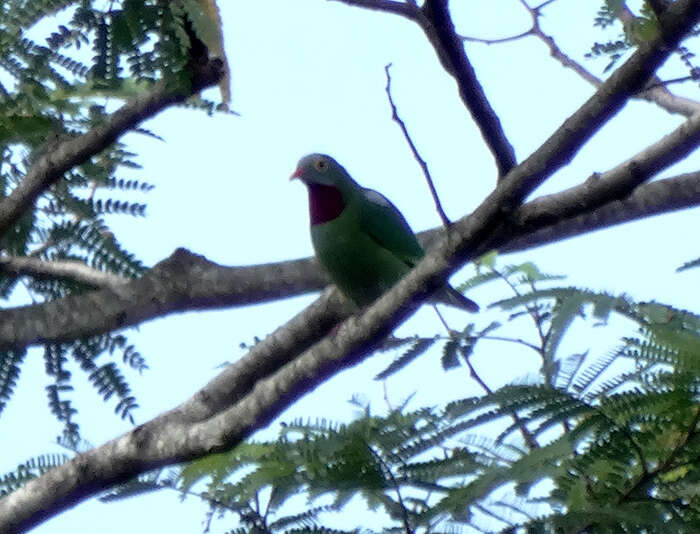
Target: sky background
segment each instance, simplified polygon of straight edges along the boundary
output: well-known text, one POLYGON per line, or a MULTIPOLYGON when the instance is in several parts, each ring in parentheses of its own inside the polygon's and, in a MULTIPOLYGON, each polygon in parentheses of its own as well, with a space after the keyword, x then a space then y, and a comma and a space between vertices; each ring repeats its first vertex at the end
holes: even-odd
MULTIPOLYGON (((440 224, 420 170, 391 115, 385 92, 384 65, 392 62, 392 92, 400 114, 431 171, 446 212, 453 219, 469 214, 494 187, 496 173, 492 157, 457 93, 453 80, 444 72, 419 27, 401 18, 320 0, 220 1, 232 87, 232 109, 241 114, 209 116, 182 108, 168 110, 144 125, 165 138, 165 143, 131 133, 126 138, 144 169, 123 175, 152 183, 158 187, 142 199, 148 203, 147 219, 111 218, 116 236, 150 266, 182 246, 224 265, 254 264, 310 256, 306 192, 301 184, 287 181, 298 159, 311 151, 332 154, 362 185, 379 190, 398 205, 416 232, 440 224)), ((639 300, 655 299, 698 312, 697 297, 700 269, 677 274, 676 267, 700 255, 697 209, 685 211, 601 231, 499 259, 500 264, 534 261, 543 271, 567 275, 569 284, 616 293, 626 293, 639 300)), ((135 414, 139 424, 183 401, 217 374, 220 365, 245 353, 238 345, 266 335, 314 300, 314 294, 273 303, 229 310, 181 314, 146 323, 127 332, 151 368, 142 375, 126 370, 141 407, 135 414)), ((542 42, 528 38, 497 45, 468 44, 467 52, 521 162, 595 91, 591 86, 553 60, 542 42)), ((180 505, 177 494, 162 493, 106 505, 92 499, 34 529, 39 534, 151 532, 200 533, 206 507, 192 498, 180 505)), ((613 167, 676 127, 683 120, 645 102, 630 102, 578 155, 535 194, 555 192, 613 167)), ((62 427, 49 414, 43 389, 48 383, 40 351, 31 350, 16 392, 0 421, 3 451, 0 472, 7 472, 26 459, 60 449, 53 444, 62 427)), ((383 384, 371 378, 391 361, 393 355, 379 355, 324 384, 284 413, 280 420, 323 417, 347 422, 356 412, 347 400, 359 393, 379 412, 385 409, 383 384)), ((480 392, 464 369, 443 373, 435 350, 386 383, 388 398, 396 405, 415 391, 414 408, 480 392)), ((618 28, 603 32, 591 28, 598 1, 560 0, 546 8, 542 26, 568 54, 600 76, 606 60, 583 60, 593 41, 617 36, 618 28)), ((458 32, 474 37, 497 38, 520 33, 530 27, 529 15, 516 0, 494 0, 451 3, 458 32)), ((84 437, 96 445, 131 429, 113 413, 114 403, 105 404, 74 367, 74 403, 84 437)), ((473 362, 492 388, 537 371, 540 362, 511 347, 483 344, 473 362)), ((427 306, 398 331, 403 335, 443 333, 434 312, 427 306)), ((499 315, 489 310, 475 317, 447 309, 448 322, 457 329, 472 320, 481 328, 499 315)), ((506 293, 494 284, 468 294, 484 307, 506 293)), ((623 330, 596 331, 592 352, 604 353, 623 330)), ((662 174, 668 176, 700 168, 700 157, 696 154, 662 174)), ((590 348, 592 337, 584 333, 569 341, 572 353, 590 348)), ((700 100, 697 84, 671 87, 679 94, 700 100)), ((660 72, 663 79, 686 74, 675 60, 660 72)), ((457 284, 474 274, 470 265, 452 278, 457 284)), ((215 521, 212 533, 224 532, 235 525, 215 521)), ((274 437, 278 421, 259 436, 274 437)))

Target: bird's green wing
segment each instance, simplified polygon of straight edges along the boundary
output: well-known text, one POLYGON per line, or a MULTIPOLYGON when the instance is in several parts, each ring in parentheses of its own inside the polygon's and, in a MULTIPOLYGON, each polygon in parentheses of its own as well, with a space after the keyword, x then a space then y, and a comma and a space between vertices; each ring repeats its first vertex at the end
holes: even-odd
POLYGON ((361 202, 360 219, 362 230, 372 237, 379 245, 390 251, 412 268, 422 258, 424 251, 417 240, 415 235, 399 210, 385 197, 376 191, 363 188, 361 192, 361 202))

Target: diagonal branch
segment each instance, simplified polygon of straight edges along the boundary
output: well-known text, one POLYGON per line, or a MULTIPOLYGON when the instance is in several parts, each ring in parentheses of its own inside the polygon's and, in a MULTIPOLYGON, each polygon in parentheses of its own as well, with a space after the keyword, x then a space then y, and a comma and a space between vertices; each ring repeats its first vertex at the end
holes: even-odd
POLYGON ((415 20, 418 15, 419 9, 414 2, 406 2, 390 0, 327 0, 330 1, 337 1, 349 5, 357 7, 400 15, 412 20, 415 20))
POLYGON ((336 0, 348 5, 386 12, 400 15, 419 24, 433 46, 444 68, 457 82, 461 98, 477 124, 489 148, 495 157, 500 178, 517 164, 514 151, 506 137, 498 117, 489 102, 483 89, 479 83, 459 37, 456 33, 449 12, 446 0, 427 0, 420 9, 413 1, 408 3, 383 0, 336 0))
MULTIPOLYGON (((0 311, 0 346, 23 346, 43 341, 55 341, 101 333, 117 328, 133 325, 148 319, 186 310, 227 307, 271 300, 318 290, 329 282, 311 258, 250 267, 223 267, 181 249, 140 279, 120 286, 38 305, 0 311)), ((638 188, 630 195, 633 184, 647 179, 660 169, 680 160, 696 146, 700 139, 700 115, 626 162, 561 193, 537 198, 518 209, 504 226, 480 247, 477 254, 487 246, 499 248, 503 252, 519 250, 650 215, 697 205, 700 200, 698 173, 654 182, 638 188)), ((423 234, 423 241, 428 247, 445 233, 434 230, 423 234)))
MULTIPOLYGON (((221 308, 268 301, 319 290, 328 284, 327 277, 312 259, 305 259, 248 267, 223 267, 181 248, 141 278, 117 286, 41 304, 0 311, 0 346, 21 347, 45 341, 55 342, 93 335, 137 324, 146 320, 188 310, 221 308)), ((700 183, 697 173, 651 183, 635 189, 636 185, 649 179, 662 169, 680 160, 700 144, 700 114, 616 168, 591 178, 579 185, 552 195, 539 197, 516 210, 510 218, 501 217, 501 226, 480 243, 474 254, 478 255, 492 247, 505 252, 519 250, 650 215, 697 205, 700 200, 700 183)), ((422 240, 428 249, 444 236, 444 232, 433 230, 423 234, 422 240)))
POLYGON ((480 129, 485 141, 495 158, 500 178, 504 177, 517 163, 514 150, 507 138, 496 113, 491 106, 471 64, 465 52, 464 46, 456 32, 450 14, 447 0, 426 0, 422 9, 422 14, 418 21, 436 51, 445 70, 454 77, 457 82, 461 98, 480 129))
POLYGON ((30 168, 24 178, 11 193, 0 201, 0 236, 4 235, 35 201, 38 196, 63 177, 63 174, 78 164, 82 163, 114 142, 122 135, 144 120, 155 115, 166 107, 182 101, 208 87, 216 84, 223 75, 223 63, 216 59, 202 65, 198 65, 192 76, 190 86, 187 91, 166 80, 159 82, 152 88, 128 102, 110 116, 106 122, 95 127, 84 134, 61 142, 49 152, 40 157, 30 168))
POLYGON ((130 279, 111 273, 92 268, 82 262, 74 260, 63 260, 45 261, 34 257, 6 256, 0 256, 0 272, 8 276, 30 276, 36 279, 65 279, 97 288, 115 286, 128 282, 130 279))
MULTIPOLYGON (((612 200, 592 211, 526 232, 519 232, 520 223, 514 222, 516 226, 511 236, 506 240, 495 243, 494 247, 504 254, 532 248, 552 243, 590 232, 660 214, 700 206, 700 171, 648 183, 639 187, 629 196, 620 200, 612 200)), ((529 202, 513 219, 521 222, 525 226, 529 226, 529 221, 541 218, 545 213, 537 213, 536 203, 531 206, 529 202)), ((536 199, 542 202, 541 207, 551 215, 556 208, 561 206, 556 198, 536 199), (552 203, 547 209, 543 204, 548 201, 552 203)))
MULTIPOLYGON (((520 4, 527 10, 531 17, 533 23, 529 29, 518 34, 502 38, 486 39, 460 35, 460 39, 466 42, 476 42, 490 45, 512 41, 524 38, 528 36, 533 36, 541 40, 548 48, 551 56, 566 68, 571 69, 583 79, 598 89, 604 81, 594 75, 581 64, 570 57, 559 47, 553 37, 545 32, 540 25, 540 19, 544 7, 551 2, 546 2, 531 8, 526 0, 520 0, 520 4)), ((663 82, 654 76, 644 91, 634 96, 653 103, 671 113, 675 113, 690 117, 694 114, 700 112, 700 102, 675 95, 669 91, 663 82)), ((623 24, 628 23, 634 16, 628 9, 622 8, 619 17, 623 24)))
POLYGON ((542 222, 553 223, 566 220, 590 212, 608 204, 613 200, 619 201, 627 198, 643 183, 663 169, 689 155, 700 145, 700 114, 697 114, 657 142, 651 145, 638 154, 605 173, 593 175, 583 183, 559 193, 538 198, 530 202, 515 214, 519 221, 513 225, 528 235, 528 226, 542 228, 542 222), (583 199, 587 201, 579 203, 577 199, 583 199))

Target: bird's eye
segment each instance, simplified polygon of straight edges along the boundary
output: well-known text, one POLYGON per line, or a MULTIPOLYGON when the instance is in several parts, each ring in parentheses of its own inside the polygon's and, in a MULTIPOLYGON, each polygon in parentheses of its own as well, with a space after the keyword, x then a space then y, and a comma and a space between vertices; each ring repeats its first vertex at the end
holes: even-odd
POLYGON ((314 162, 314 166, 316 170, 320 172, 324 172, 327 168, 327 162, 323 159, 319 159, 314 162))

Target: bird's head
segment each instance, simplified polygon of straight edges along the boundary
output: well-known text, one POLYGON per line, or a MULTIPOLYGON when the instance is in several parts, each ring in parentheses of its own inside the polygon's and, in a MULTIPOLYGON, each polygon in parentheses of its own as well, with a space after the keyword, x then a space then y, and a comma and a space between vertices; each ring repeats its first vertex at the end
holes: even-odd
POLYGON ((312 225, 329 221, 340 215, 354 193, 360 189, 358 185, 341 165, 331 157, 323 154, 310 154, 300 159, 295 170, 289 180, 298 179, 307 186, 309 193, 311 220, 312 225))
POLYGON ((338 188, 342 191, 353 184, 354 182, 345 169, 336 161, 331 157, 327 155, 314 153, 303 157, 299 161, 296 169, 290 177, 290 180, 299 179, 308 186, 315 185, 324 185, 338 188))

